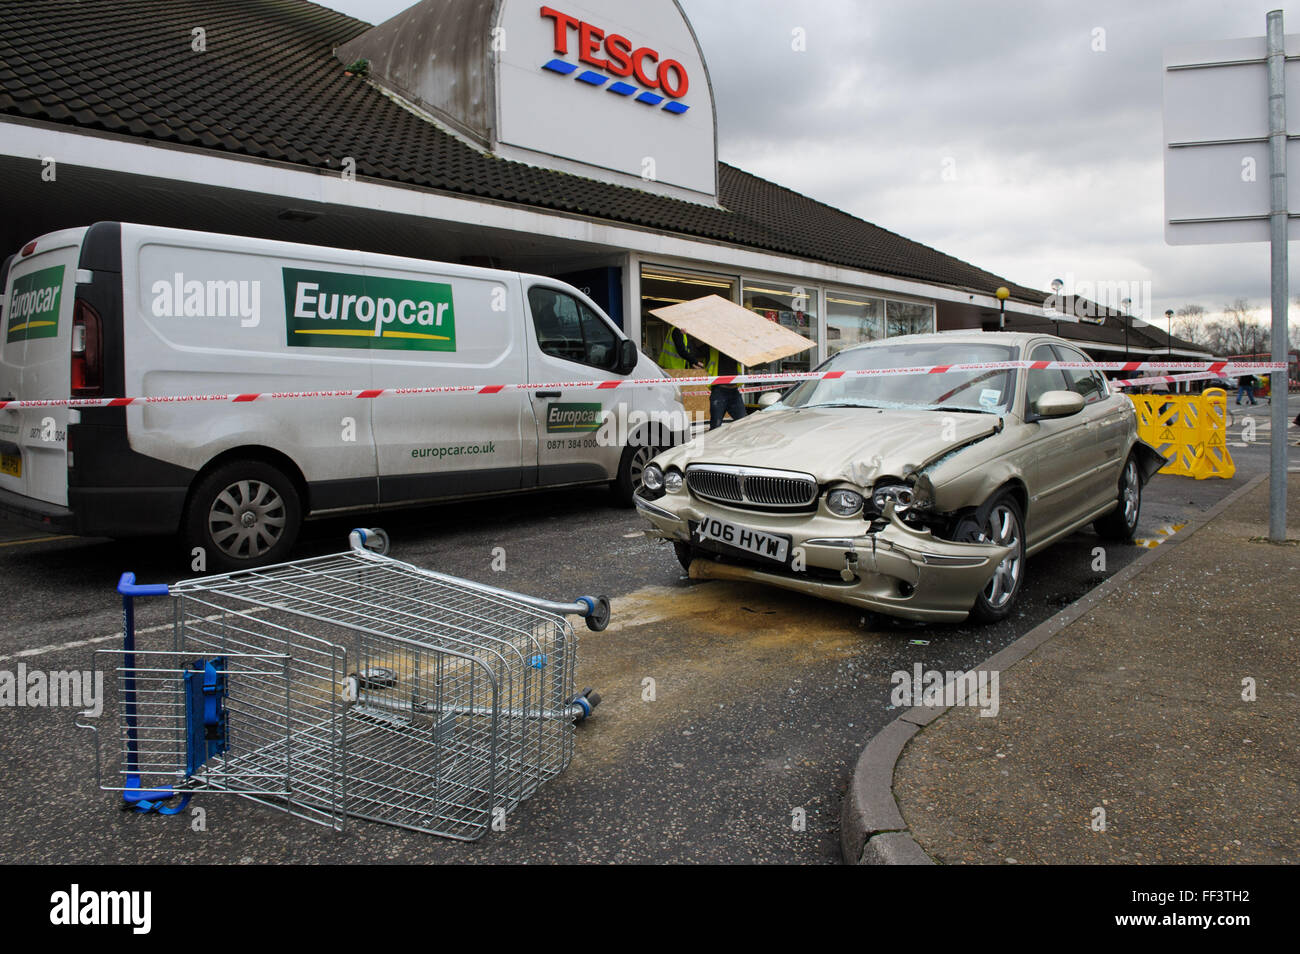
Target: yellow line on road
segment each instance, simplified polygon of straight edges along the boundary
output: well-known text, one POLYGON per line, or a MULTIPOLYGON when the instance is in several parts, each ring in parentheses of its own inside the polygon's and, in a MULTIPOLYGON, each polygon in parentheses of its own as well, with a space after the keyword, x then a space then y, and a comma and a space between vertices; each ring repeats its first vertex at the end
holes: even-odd
POLYGON ((75 537, 75 535, 53 535, 41 537, 0 542, 0 547, 9 547, 66 539, 70 539, 75 537))

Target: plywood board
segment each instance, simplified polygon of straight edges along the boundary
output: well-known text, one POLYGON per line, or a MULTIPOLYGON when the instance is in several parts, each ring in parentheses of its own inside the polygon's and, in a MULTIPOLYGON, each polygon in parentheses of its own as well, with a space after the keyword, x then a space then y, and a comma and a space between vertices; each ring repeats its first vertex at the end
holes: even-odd
POLYGON ((816 346, 814 342, 782 326, 719 296, 712 296, 651 310, 651 314, 684 332, 691 340, 703 342, 734 358, 743 365, 752 367, 805 351, 816 346))
MULTIPOLYGON (((708 385, 700 384, 696 385, 682 385, 682 392, 683 405, 686 411, 693 414, 701 413, 707 416, 709 412, 709 401, 710 389, 708 385)), ((666 374, 672 377, 695 377, 704 374, 700 369, 664 369, 666 374)))

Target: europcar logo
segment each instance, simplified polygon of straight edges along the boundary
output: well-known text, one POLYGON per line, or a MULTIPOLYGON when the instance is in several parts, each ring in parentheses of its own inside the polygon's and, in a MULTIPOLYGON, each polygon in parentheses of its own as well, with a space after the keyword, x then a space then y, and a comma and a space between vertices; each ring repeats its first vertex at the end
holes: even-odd
POLYGON ((283 268, 287 344, 292 347, 318 347, 429 351, 456 351, 453 293, 449 284, 372 276, 283 268))
POLYGON ((58 330, 59 301, 63 285, 64 266, 60 265, 40 270, 15 279, 10 297, 7 330, 7 341, 55 337, 58 330))
POLYGON ((563 58, 552 58, 542 68, 566 77, 577 72, 577 81, 619 96, 630 97, 647 106, 660 106, 668 113, 678 115, 686 113, 690 106, 680 101, 689 90, 690 82, 686 68, 674 59, 661 59, 658 51, 646 45, 638 46, 626 36, 609 32, 577 17, 544 5, 540 10, 542 18, 554 20, 554 52, 562 57, 569 54, 571 36, 575 43, 579 63, 593 68, 579 72, 580 66, 563 58), (629 83, 626 79, 634 79, 640 86, 629 83))
POLYGON ((570 404, 551 404, 547 406, 546 427, 548 433, 556 433, 560 432, 577 433, 593 432, 599 430, 603 422, 602 404, 598 403, 572 403, 570 404))

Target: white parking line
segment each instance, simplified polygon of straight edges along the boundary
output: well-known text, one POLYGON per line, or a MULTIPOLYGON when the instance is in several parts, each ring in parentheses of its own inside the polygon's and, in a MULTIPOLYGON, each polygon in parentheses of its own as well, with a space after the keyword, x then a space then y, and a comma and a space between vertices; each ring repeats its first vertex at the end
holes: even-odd
MULTIPOLYGON (((122 641, 121 631, 110 635, 66 642, 61 644, 54 644, 23 650, 4 656, 0 656, 0 662, 45 654, 62 650, 67 650, 94 645, 114 640, 122 641)), ((160 631, 173 628, 173 623, 168 623, 136 630, 137 635, 160 631)))
MULTIPOLYGON (((119 631, 109 635, 21 650, 8 655, 0 656, 0 662, 40 655, 53 652, 95 645, 115 640, 121 642, 123 633, 119 631)), ((170 622, 136 629, 136 636, 174 629, 174 623, 170 622)), ((198 622, 213 622, 221 620, 226 614, 218 613, 195 619, 187 616, 187 624, 198 622)), ((255 607, 242 611, 246 615, 252 615, 279 608, 277 605, 265 607, 255 607)))

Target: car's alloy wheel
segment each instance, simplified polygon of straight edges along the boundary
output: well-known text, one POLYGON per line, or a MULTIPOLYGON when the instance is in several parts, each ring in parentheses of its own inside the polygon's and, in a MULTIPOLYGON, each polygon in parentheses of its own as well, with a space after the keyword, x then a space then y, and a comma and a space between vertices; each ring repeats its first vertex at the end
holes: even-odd
POLYGON ((1025 565, 1023 521, 1019 504, 1010 493, 1002 493, 989 503, 982 525, 972 523, 965 537, 972 542, 991 543, 1012 548, 1011 552, 997 565, 988 583, 977 597, 970 616, 978 622, 995 622, 1006 618, 1010 613, 1022 588, 1025 565))
POLYGON ((993 609, 1002 609, 1015 597, 1020 585, 1023 559, 1020 535, 1019 519, 1009 504, 1000 504, 990 513, 989 526, 983 537, 984 541, 1015 548, 1012 553, 1001 561, 984 592, 984 597, 993 609))
POLYGON ((1117 504, 1111 512, 1094 522, 1094 529, 1105 539, 1122 542, 1130 542, 1136 530, 1140 516, 1142 489, 1142 484, 1136 456, 1130 455, 1124 466, 1119 483, 1117 504))

